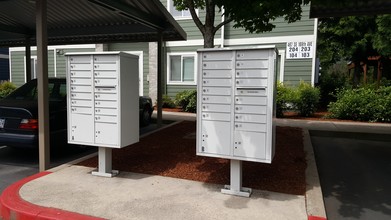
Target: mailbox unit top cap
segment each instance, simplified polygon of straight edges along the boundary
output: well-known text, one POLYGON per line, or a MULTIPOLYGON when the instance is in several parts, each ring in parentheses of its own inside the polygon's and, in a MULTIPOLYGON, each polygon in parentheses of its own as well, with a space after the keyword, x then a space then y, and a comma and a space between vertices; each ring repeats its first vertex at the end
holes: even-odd
POLYGON ((276 46, 274 45, 260 45, 256 46, 249 46, 233 47, 215 48, 206 48, 198 49, 197 52, 216 51, 225 51, 242 50, 247 50, 264 49, 270 49, 277 50, 276 46))
POLYGON ((120 51, 105 51, 103 52, 70 52, 63 54, 66 56, 70 56, 87 55, 117 55, 130 57, 135 58, 139 58, 139 56, 132 54, 120 51))

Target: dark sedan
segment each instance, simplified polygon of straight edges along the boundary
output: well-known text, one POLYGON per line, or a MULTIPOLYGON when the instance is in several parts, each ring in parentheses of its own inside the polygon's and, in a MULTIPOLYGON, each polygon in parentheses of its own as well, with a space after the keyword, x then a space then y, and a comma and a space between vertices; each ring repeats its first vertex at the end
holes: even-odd
MULTIPOLYGON (((12 93, 0 101, 0 145, 6 145, 12 147, 35 148, 38 146, 38 114, 37 91, 37 80, 32 80, 17 89, 12 93)), ((58 78, 49 78, 49 82, 48 86, 49 90, 49 112, 50 134, 51 145, 62 145, 66 144, 67 136, 67 121, 66 80, 58 78)), ((151 98, 147 97, 140 97, 140 125, 147 125, 150 123, 152 111, 153 111, 151 98)))

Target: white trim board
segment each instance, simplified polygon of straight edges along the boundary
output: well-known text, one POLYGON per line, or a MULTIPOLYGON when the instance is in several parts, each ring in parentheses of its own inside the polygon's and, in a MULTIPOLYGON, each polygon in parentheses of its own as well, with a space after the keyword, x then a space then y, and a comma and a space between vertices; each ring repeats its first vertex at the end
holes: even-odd
POLYGON ((0 54, 0 59, 9 59, 9 55, 7 54, 0 54))
MULTIPOLYGON (((84 49, 88 48, 90 49, 95 48, 95 44, 83 44, 79 45, 62 45, 48 46, 48 50, 61 49, 84 49)), ((10 52, 15 51, 25 51, 25 47, 10 47, 9 50, 10 52)), ((34 51, 38 49, 36 48, 38 47, 34 46, 32 48, 31 46, 31 51, 34 51)))
MULTIPOLYGON (((228 39, 224 40, 224 45, 232 46, 237 45, 243 45, 266 44, 272 44, 285 43, 291 41, 312 41, 316 42, 316 35, 294 35, 292 36, 269 37, 248 38, 230 39, 228 39)), ((192 46, 203 46, 204 42, 203 43, 203 39, 196 39, 198 40, 176 41, 170 42, 166 42, 166 46, 169 47, 192 46)), ((221 44, 221 39, 215 39, 213 44, 217 45, 221 44)))

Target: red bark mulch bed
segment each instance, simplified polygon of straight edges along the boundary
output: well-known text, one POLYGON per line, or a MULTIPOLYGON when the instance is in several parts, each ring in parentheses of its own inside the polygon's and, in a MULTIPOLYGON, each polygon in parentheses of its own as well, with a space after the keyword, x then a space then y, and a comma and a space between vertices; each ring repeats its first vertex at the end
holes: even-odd
MULTIPOLYGON (((124 171, 148 174, 165 176, 218 184, 229 184, 230 169, 229 160, 225 159, 196 156, 196 143, 195 138, 196 126, 195 122, 185 121, 178 124, 162 130, 140 139, 140 142, 121 149, 113 149, 113 169, 124 171)), ((303 143, 302 130, 298 128, 284 127, 277 127, 276 150, 275 156, 272 164, 268 164, 251 162, 243 162, 243 186, 252 188, 297 195, 304 195, 306 188, 305 174, 306 164, 305 155, 303 147, 303 143)), ((98 158, 94 157, 77 164, 92 167, 97 167, 98 162, 98 158)))

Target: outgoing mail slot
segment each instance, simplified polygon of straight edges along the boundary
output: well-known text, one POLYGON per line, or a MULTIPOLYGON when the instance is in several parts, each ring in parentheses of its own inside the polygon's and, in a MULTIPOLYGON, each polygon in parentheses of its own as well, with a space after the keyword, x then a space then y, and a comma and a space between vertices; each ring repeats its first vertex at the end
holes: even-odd
POLYGON ((96 70, 107 70, 116 71, 118 67, 118 65, 117 64, 107 63, 98 63, 93 65, 95 71, 96 70))
POLYGON ((236 87, 267 87, 267 79, 236 79, 235 81, 236 87))
POLYGON ((91 56, 89 55, 85 55, 87 56, 74 56, 70 57, 70 63, 90 63, 91 61, 91 56))
POLYGON ((94 71, 94 74, 95 78, 116 78, 118 75, 119 74, 115 71, 94 71))
POLYGON ((202 70, 203 78, 232 78, 232 70, 202 70))
POLYGON ((248 114, 235 114, 235 121, 238 122, 245 122, 262 123, 266 123, 266 115, 262 115, 248 114))
POLYGON ((231 86, 232 84, 232 80, 230 79, 203 79, 203 86, 231 86))
POLYGON ((71 85, 70 88, 71 91, 74 92, 92 92, 92 88, 91 86, 83 85, 77 86, 71 85))
POLYGON ((267 78, 268 76, 268 70, 266 69, 246 69, 244 70, 236 70, 235 74, 236 76, 236 78, 267 78))
POLYGON ((236 96, 235 99, 235 104, 241 104, 258 105, 266 105, 267 103, 267 97, 261 96, 257 97, 255 96, 251 97, 241 96, 236 96))
POLYGON ((116 79, 96 79, 94 80, 95 86, 116 86, 118 82, 118 80, 116 79))
POLYGON ((98 115, 111 115, 115 116, 118 115, 118 110, 115 108, 95 108, 95 114, 98 115))
POLYGON ((267 60, 245 60, 241 61, 236 61, 236 68, 239 69, 256 68, 268 68, 269 61, 267 60))
POLYGON ((117 123, 117 116, 100 115, 99 115, 95 115, 95 121, 98 122, 116 123, 117 123))
POLYGON ((90 75, 92 75, 90 70, 80 71, 78 71, 74 70, 76 71, 71 71, 70 74, 72 78, 82 77, 83 78, 88 78, 92 76, 90 75))
POLYGON ((267 107, 265 106, 260 106, 242 105, 235 105, 235 113, 242 113, 259 114, 266 114, 267 112, 267 107))
POLYGON ((205 95, 231 95, 231 88, 217 87, 203 87, 202 92, 205 95))
POLYGON ((92 114, 93 112, 92 108, 90 107, 71 107, 71 112, 75 114, 92 114))
POLYGON ((73 85, 91 85, 92 81, 90 78, 77 78, 71 77, 71 81, 70 84, 73 85))
POLYGON ((203 62, 202 67, 203 70, 210 69, 219 69, 223 70, 224 69, 228 69, 228 70, 232 69, 232 62, 230 61, 217 61, 213 62, 207 61, 208 62, 203 62))
POLYGON ((91 107, 92 105, 92 101, 90 100, 76 100, 72 99, 71 101, 71 105, 72 107, 75 106, 80 106, 91 107))
POLYGON ((70 67, 70 71, 79 70, 90 70, 92 69, 92 65, 90 64, 83 64, 79 63, 81 64, 77 63, 79 64, 71 64, 70 67))
POLYGON ((221 112, 230 113, 231 111, 231 105, 221 104, 203 104, 202 107, 202 111, 205 112, 221 112))
POLYGON ((99 107, 112 108, 117 108, 118 105, 116 101, 95 101, 95 107, 99 107))
POLYGON ((113 93, 95 93, 94 98, 95 96, 95 100, 117 100, 118 96, 117 94, 113 93))
POLYGON ((228 113, 215 113, 207 112, 203 112, 201 117, 202 117, 203 120, 208 120, 225 121, 230 121, 230 114, 228 113))
POLYGON ((92 93, 85 93, 71 92, 71 96, 72 100, 75 99, 83 99, 92 100, 92 93))
POLYGON ((248 59, 268 59, 269 54, 268 53, 267 51, 251 50, 247 50, 245 51, 237 51, 236 54, 236 58, 237 60, 248 59))
POLYGON ((203 96, 202 101, 202 103, 206 103, 223 104, 231 104, 231 97, 229 96, 203 96))
POLYGON ((248 123, 236 122, 234 127, 236 131, 245 131, 262 132, 266 132, 266 124, 260 123, 248 123))
POLYGON ((249 89, 237 88, 235 91, 235 95, 239 95, 254 96, 266 96, 266 88, 253 88, 249 89))
POLYGON ((102 93, 100 92, 108 93, 112 93, 116 94, 117 92, 117 87, 115 86, 95 86, 94 91, 97 92, 102 93))
POLYGON ((202 56, 202 60, 232 60, 233 56, 233 53, 221 52, 204 52, 202 56))

